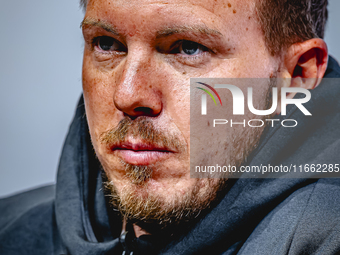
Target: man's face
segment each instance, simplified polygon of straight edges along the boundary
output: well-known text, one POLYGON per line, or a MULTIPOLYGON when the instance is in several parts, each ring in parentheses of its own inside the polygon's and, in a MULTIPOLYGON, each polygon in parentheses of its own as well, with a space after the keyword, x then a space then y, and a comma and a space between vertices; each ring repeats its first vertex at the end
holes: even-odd
MULTIPOLYGON (((209 0, 181 1, 177 0, 157 1, 95 0, 88 3, 83 26, 85 44, 83 68, 83 87, 87 117, 94 148, 106 174, 120 197, 129 197, 133 202, 126 202, 126 207, 132 207, 134 203, 156 199, 158 202, 157 211, 168 206, 179 207, 190 200, 206 205, 213 198, 219 185, 217 181, 190 178, 190 142, 189 81, 190 77, 270 77, 277 68, 277 62, 267 51, 262 33, 256 18, 253 0, 237 0, 221 1, 209 0)), ((267 86, 260 86, 256 95, 260 97, 266 95, 267 86)), ((236 156, 229 152, 225 157, 232 159, 236 156)), ((232 141, 231 134, 226 139, 232 141)))

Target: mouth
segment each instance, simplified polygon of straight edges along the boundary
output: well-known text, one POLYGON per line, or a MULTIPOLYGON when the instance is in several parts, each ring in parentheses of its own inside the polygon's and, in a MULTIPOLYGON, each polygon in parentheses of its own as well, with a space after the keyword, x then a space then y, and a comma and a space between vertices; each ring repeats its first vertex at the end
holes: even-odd
POLYGON ((115 153, 124 161, 129 164, 136 165, 142 165, 146 166, 155 163, 160 160, 163 160, 175 153, 176 152, 166 147, 151 143, 146 143, 139 140, 129 139, 130 140, 111 146, 111 151, 115 153))

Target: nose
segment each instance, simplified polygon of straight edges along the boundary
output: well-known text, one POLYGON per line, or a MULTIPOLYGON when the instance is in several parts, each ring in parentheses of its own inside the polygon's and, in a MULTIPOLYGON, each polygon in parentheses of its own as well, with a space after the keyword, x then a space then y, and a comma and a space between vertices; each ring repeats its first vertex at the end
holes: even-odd
POLYGON ((114 98, 113 98, 116 108, 126 115, 134 119, 140 116, 156 116, 160 114, 162 110, 162 93, 159 85, 161 81, 158 72, 157 62, 152 55, 153 54, 146 51, 143 52, 139 47, 134 50, 130 50, 123 64, 118 69, 115 76, 115 86, 114 98))

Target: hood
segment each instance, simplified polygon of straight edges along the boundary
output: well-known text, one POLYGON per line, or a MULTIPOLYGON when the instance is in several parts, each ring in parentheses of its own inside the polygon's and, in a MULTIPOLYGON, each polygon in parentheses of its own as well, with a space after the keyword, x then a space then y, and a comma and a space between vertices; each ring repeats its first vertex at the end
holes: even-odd
MULTIPOLYGON (((81 97, 66 139, 60 161, 57 179, 55 210, 58 229, 62 240, 67 250, 72 254, 122 254, 122 247, 119 240, 121 229, 121 220, 119 214, 110 207, 104 195, 102 187, 101 167, 96 157, 90 139, 86 118, 83 98, 81 97)), ((162 253, 167 254, 212 254, 212 246, 217 255, 227 250, 231 254, 238 251, 261 220, 283 201, 298 189, 316 182, 318 179, 309 179, 268 178, 264 179, 244 179, 230 180, 227 194, 212 210, 184 235, 176 239, 166 246, 162 253)), ((340 129, 336 128, 340 123, 340 104, 338 99, 340 95, 340 84, 322 82, 317 88, 312 91, 312 99, 306 106, 313 114, 313 118, 306 118, 302 116, 295 106, 288 110, 288 115, 298 121, 299 125, 292 129, 279 128, 273 129, 266 133, 260 145, 253 154, 248 165, 273 164, 294 164, 319 162, 338 163, 338 156, 340 152, 340 129)), ((340 78, 340 68, 334 59, 330 58, 326 78, 340 78)))

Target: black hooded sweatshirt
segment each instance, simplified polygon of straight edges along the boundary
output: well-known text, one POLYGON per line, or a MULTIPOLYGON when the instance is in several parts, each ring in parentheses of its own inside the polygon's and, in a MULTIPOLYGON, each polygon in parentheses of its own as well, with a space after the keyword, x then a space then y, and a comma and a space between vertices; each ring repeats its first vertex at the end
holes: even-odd
MULTIPOLYGON (((0 255, 49 254, 97 255, 112 254, 122 254, 126 246, 126 254, 165 254, 185 255, 194 254, 240 254, 244 255, 303 254, 340 254, 340 179, 335 178, 323 179, 290 179, 286 178, 246 179, 231 180, 226 195, 207 214, 202 216, 194 225, 172 238, 145 236, 135 239, 130 231, 127 235, 121 236, 122 223, 119 214, 110 207, 102 188, 101 170, 90 141, 83 100, 81 98, 63 148, 59 166, 56 185, 43 187, 0 200, 0 255)), ((294 106, 290 109, 288 115, 300 123, 296 128, 274 128, 268 131, 248 165, 273 164, 309 164, 323 162, 338 164, 340 155, 340 84, 323 82, 312 91, 312 99, 304 106, 313 113, 313 118, 306 118, 294 106)), ((340 66, 331 57, 325 77, 330 78, 340 78, 340 66)))

